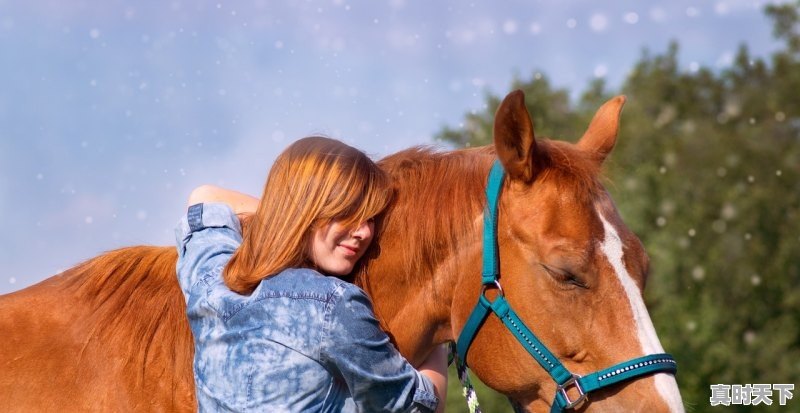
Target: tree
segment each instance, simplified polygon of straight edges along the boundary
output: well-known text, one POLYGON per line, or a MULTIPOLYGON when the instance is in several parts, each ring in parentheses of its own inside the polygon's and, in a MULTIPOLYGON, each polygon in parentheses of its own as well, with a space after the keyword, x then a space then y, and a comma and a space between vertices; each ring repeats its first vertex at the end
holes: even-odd
MULTIPOLYGON (((548 136, 579 138, 597 106, 614 93, 628 96, 617 147, 606 166, 609 188, 626 223, 640 237, 652 259, 652 273, 646 293, 650 311, 663 345, 679 362, 678 380, 685 403, 697 412, 709 411, 710 384, 800 383, 800 177, 800 3, 767 6, 766 13, 774 22, 776 35, 786 46, 765 60, 751 56, 745 44, 741 46, 731 67, 717 72, 704 68, 691 72, 681 72, 678 58, 679 46, 673 42, 664 54, 651 56, 646 50, 619 91, 610 94, 601 80, 592 82, 576 104, 570 104, 568 90, 554 90, 544 75, 537 74, 527 81, 515 80, 512 88, 523 89, 538 131, 545 130, 548 136)), ((487 111, 468 116, 467 126, 460 130, 444 129, 437 138, 462 146, 490 144, 492 116, 500 99, 489 94, 487 111)), ((749 406, 734 406, 725 411, 749 411, 749 406)))

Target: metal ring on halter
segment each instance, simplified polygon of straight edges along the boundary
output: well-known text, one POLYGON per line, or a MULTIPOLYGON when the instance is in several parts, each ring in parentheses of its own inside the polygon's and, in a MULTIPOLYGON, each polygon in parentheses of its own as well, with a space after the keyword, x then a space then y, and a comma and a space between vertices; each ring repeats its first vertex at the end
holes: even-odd
POLYGON ((563 409, 571 409, 581 404, 584 400, 588 400, 588 396, 585 392, 578 380, 583 376, 577 374, 573 374, 566 382, 562 384, 557 386, 557 391, 561 393, 567 404, 563 409), (578 398, 573 401, 570 398, 567 392, 567 388, 571 385, 575 385, 574 386, 577 390, 579 394, 578 398))
POLYGON ((498 280, 493 280, 491 284, 483 284, 482 287, 481 291, 481 295, 485 296, 485 292, 489 286, 493 284, 496 289, 497 289, 500 296, 504 298, 504 291, 498 280))

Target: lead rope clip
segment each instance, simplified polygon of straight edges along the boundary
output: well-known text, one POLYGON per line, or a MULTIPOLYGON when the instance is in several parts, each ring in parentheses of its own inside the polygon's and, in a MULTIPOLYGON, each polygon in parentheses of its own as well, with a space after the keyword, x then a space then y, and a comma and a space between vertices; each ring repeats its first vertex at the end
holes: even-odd
POLYGON ((458 377, 462 387, 462 393, 465 399, 469 413, 482 413, 479 404, 476 391, 469 378, 469 370, 464 363, 458 356, 455 343, 450 341, 450 351, 448 365, 455 363, 458 377))

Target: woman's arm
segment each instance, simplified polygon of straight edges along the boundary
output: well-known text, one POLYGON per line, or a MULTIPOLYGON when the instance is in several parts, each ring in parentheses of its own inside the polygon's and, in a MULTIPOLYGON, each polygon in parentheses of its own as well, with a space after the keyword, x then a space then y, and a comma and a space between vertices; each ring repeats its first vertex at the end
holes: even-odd
POLYGON ((448 346, 443 344, 436 347, 424 362, 419 366, 418 371, 431 380, 436 390, 436 396, 440 400, 435 413, 444 413, 445 407, 448 373, 447 375, 448 346))
POLYGON ((178 281, 187 297, 192 294, 191 290, 206 273, 208 269, 218 265, 223 265, 241 244, 242 240, 240 219, 233 213, 233 209, 225 203, 217 203, 209 202, 204 204, 193 204, 178 222, 175 232, 178 256, 177 269, 178 281))
POLYGON ((246 215, 255 213, 259 203, 259 199, 246 194, 231 190, 211 185, 202 185, 192 191, 189 197, 188 206, 201 203, 210 203, 214 202, 221 203, 225 203, 229 205, 238 216, 246 215))
MULTIPOLYGON (((337 376, 341 377, 347 386, 358 411, 373 412, 402 412, 431 413, 439 410, 437 405, 441 403, 436 394, 440 391, 429 377, 415 369, 396 349, 385 332, 380 328, 380 324, 374 314, 370 300, 362 290, 349 284, 341 290, 341 295, 336 299, 326 323, 324 338, 321 343, 320 356, 322 364, 337 376)), ((437 354, 432 354, 424 364, 432 370, 440 370, 434 366, 442 363, 437 354)))

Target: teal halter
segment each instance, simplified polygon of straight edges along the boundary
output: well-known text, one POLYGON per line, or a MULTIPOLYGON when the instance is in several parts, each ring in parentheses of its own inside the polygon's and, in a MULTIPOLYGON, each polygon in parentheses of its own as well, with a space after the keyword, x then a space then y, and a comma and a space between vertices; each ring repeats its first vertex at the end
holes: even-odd
POLYGON ((556 395, 552 404, 551 413, 561 412, 567 409, 572 409, 588 399, 589 393, 621 382, 658 372, 677 374, 677 363, 671 355, 665 353, 648 355, 630 360, 584 376, 577 375, 567 370, 515 313, 506 299, 498 278, 497 241, 497 206, 504 176, 504 171, 500 162, 496 160, 489 174, 486 192, 487 206, 484 216, 482 288, 476 305, 468 319, 457 341, 457 350, 459 358, 465 363, 468 350, 478 331, 490 312, 494 313, 512 333, 526 350, 549 374, 557 385, 556 395), (497 288, 498 294, 492 302, 484 294, 488 288, 497 288), (578 397, 572 400, 567 392, 571 388, 577 391, 578 397))

